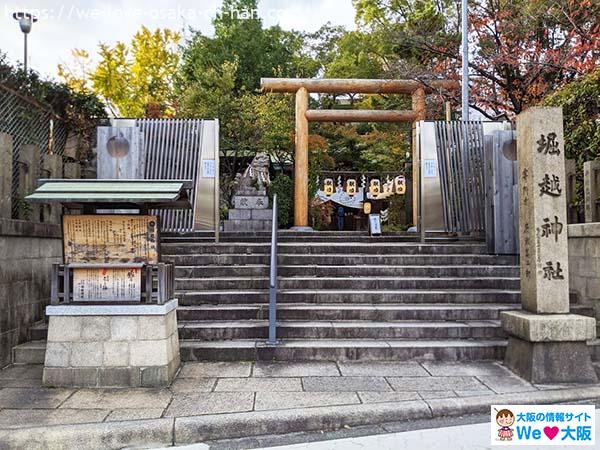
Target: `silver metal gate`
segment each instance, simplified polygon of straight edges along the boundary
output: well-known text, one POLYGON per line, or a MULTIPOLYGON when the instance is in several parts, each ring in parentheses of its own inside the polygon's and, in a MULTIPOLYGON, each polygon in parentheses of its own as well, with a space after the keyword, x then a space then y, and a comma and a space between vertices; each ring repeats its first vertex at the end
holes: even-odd
MULTIPOLYGON (((198 182, 199 160, 201 154, 204 125, 204 120, 198 119, 137 119, 136 124, 143 136, 143 147, 145 156, 144 179, 171 179, 192 180, 194 188, 198 182)), ((161 216, 161 230, 169 232, 185 232, 194 230, 194 219, 196 208, 196 190, 195 188, 188 193, 193 210, 162 210, 152 211, 161 216)))
POLYGON ((484 136, 482 123, 473 121, 468 122, 456 121, 435 121, 436 142, 445 228, 450 232, 468 233, 485 231, 485 214, 484 165, 484 136))

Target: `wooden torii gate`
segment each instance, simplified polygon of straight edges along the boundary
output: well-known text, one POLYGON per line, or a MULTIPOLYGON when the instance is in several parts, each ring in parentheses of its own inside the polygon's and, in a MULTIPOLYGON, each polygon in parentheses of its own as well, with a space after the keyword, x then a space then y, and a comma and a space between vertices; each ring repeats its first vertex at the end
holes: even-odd
MULTIPOLYGON (((414 80, 345 79, 261 78, 261 92, 280 93, 296 93, 295 112, 295 151, 294 180, 294 228, 308 228, 308 121, 359 122, 413 122, 413 162, 416 161, 414 133, 416 122, 426 118, 425 96, 427 92, 459 89, 459 83, 451 80, 433 80, 426 83, 414 80), (309 93, 338 94, 412 94, 412 110, 309 110, 309 93)), ((417 167, 413 163, 413 200, 417 193, 417 178, 414 174, 417 167)), ((413 201, 413 220, 416 224, 416 201, 413 201)))

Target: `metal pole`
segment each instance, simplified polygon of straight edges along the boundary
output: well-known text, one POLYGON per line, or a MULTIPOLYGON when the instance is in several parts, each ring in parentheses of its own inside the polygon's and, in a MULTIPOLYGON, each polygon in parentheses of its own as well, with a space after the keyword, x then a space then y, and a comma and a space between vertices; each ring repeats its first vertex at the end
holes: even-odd
POLYGON ((27 47, 27 41, 28 43, 27 37, 27 33, 23 33, 24 35, 24 70, 26 74, 27 72, 28 67, 27 58, 27 52, 28 54, 27 47))
POLYGON ((462 0, 462 121, 469 121, 469 70, 468 37, 468 0, 462 0))
POLYGON ((277 232, 278 228, 277 207, 277 194, 274 194, 273 199, 272 222, 271 247, 270 260, 269 293, 269 334, 267 342, 268 345, 277 345, 276 330, 276 307, 277 285, 277 232))
POLYGON ((219 120, 215 118, 214 145, 214 158, 215 170, 214 189, 215 187, 214 196, 214 204, 215 202, 214 211, 215 233, 215 243, 219 244, 220 232, 220 179, 219 164, 220 158, 219 135, 219 120))

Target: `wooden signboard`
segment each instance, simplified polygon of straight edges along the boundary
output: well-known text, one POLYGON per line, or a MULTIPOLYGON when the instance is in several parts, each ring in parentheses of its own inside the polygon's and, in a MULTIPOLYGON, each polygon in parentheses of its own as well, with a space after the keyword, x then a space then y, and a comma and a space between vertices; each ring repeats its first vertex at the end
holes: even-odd
POLYGON ((158 248, 158 216, 144 215, 63 215, 63 224, 64 263, 142 263, 157 264, 159 259, 158 248))
POLYGON ((141 268, 108 268, 81 268, 73 269, 73 301, 135 301, 139 302, 141 299, 141 268))

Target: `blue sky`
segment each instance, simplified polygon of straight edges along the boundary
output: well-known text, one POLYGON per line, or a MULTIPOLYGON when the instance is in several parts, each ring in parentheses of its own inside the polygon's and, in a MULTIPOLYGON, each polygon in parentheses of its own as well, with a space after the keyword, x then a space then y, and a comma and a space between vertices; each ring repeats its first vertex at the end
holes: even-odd
MULTIPOLYGON (((0 51, 7 53, 11 62, 21 61, 23 57, 23 36, 16 21, 11 17, 14 11, 31 11, 38 15, 39 19, 29 36, 29 66, 46 76, 55 76, 57 64, 70 61, 70 49, 83 48, 93 54, 99 42, 113 43, 118 40, 127 42, 139 27, 143 24, 151 28, 166 27, 178 30, 186 29, 190 26, 207 34, 212 34, 211 20, 221 4, 221 0, 122 0, 45 1, 7 0, 0 7, 0 51)), ((314 31, 327 22, 354 28, 354 11, 351 0, 261 0, 259 4, 259 14, 266 25, 279 24, 282 28, 309 31, 314 31)))

